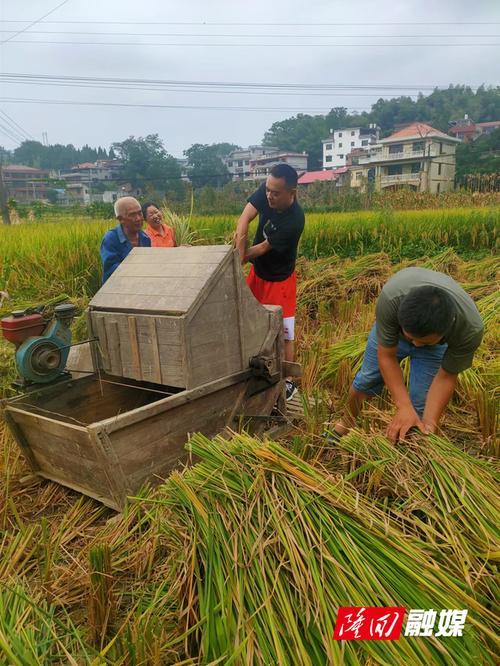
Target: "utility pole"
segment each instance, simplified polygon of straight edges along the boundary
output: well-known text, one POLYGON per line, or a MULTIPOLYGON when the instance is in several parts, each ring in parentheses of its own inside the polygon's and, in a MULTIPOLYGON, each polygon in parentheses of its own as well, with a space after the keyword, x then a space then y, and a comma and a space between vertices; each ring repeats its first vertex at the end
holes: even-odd
POLYGON ((7 201, 7 194, 5 186, 3 179, 3 173, 2 166, 0 163, 0 207, 2 216, 3 224, 10 225, 10 215, 8 206, 7 201))

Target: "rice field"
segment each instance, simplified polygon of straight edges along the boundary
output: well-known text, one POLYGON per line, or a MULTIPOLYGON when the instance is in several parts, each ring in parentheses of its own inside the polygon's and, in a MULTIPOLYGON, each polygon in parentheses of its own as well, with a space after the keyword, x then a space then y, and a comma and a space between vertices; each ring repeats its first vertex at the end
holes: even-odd
MULTIPOLYGON (((0 663, 19 665, 57 664, 130 665, 197 664, 370 665, 444 665, 497 664, 500 652, 497 632, 500 542, 497 511, 498 486, 499 304, 497 245, 498 209, 414 211, 309 216, 298 265, 298 355, 303 367, 304 421, 281 441, 261 441, 239 431, 231 440, 194 436, 188 446, 200 461, 189 469, 175 473, 153 492, 146 489, 118 516, 91 499, 33 476, 5 426, 0 425, 0 663), (357 427, 333 449, 326 449, 320 433, 342 413, 347 388, 361 359, 378 292, 393 272, 411 264, 446 272, 462 283, 478 304, 487 330, 473 368, 461 375, 456 394, 437 436, 417 436, 396 447, 383 436, 392 408, 384 395, 366 409, 357 427), (333 631, 339 606, 398 606, 427 609, 469 609, 463 638, 402 638, 398 641, 333 641, 333 631)), ((107 223, 70 220, 64 223, 39 223, 0 229, 0 290, 6 292, 0 312, 67 293, 82 309, 99 284, 98 244, 107 223)), ((200 243, 230 241, 234 218, 192 218, 190 231, 200 243)), ((0 342, 3 394, 14 374, 11 346, 0 342)), ((77 339, 86 336, 81 317, 74 326, 77 339)))

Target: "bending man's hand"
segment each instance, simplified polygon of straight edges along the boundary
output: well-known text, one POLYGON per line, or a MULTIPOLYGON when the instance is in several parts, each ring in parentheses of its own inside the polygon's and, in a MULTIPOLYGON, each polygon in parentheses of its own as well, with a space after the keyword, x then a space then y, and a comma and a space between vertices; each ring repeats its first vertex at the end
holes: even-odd
POLYGON ((413 427, 418 427, 423 433, 427 432, 426 427, 412 406, 406 407, 399 408, 395 415, 387 430, 387 435, 391 442, 395 443, 399 440, 403 440, 406 436, 409 430, 413 427))

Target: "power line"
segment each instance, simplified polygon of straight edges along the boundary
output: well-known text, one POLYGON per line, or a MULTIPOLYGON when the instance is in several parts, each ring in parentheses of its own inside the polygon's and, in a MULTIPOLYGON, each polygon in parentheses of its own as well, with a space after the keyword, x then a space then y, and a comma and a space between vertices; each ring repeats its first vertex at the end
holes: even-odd
MULTIPOLYGON (((130 90, 152 92, 177 92, 201 94, 230 94, 260 96, 325 97, 344 97, 348 95, 351 97, 374 97, 374 93, 330 92, 291 92, 275 91, 227 90, 213 89, 176 87, 156 86, 157 85, 144 86, 117 84, 110 83, 106 84, 102 83, 70 83, 43 81, 8 80, 5 83, 24 85, 34 85, 54 87, 73 88, 87 88, 111 90, 130 90)), ((419 96, 417 93, 408 93, 402 96, 414 98, 419 96)))
POLYGON ((202 94, 238 94, 268 96, 311 96, 334 97, 340 96, 371 97, 377 95, 381 96, 383 89, 402 96, 413 98, 417 96, 416 92, 412 93, 405 91, 435 90, 438 86, 408 86, 399 88, 393 85, 377 86, 373 85, 305 84, 266 84, 182 81, 88 77, 15 74, 0 74, 0 79, 7 83, 25 85, 44 85, 62 87, 78 87, 83 88, 135 90, 139 91, 184 92, 202 94), (359 93, 351 90, 371 91, 359 93))
POLYGON ((316 43, 302 43, 268 44, 264 42, 258 43, 202 43, 168 42, 155 43, 145 42, 109 42, 42 40, 17 40, 12 44, 57 45, 80 46, 121 46, 130 47, 134 46, 149 47, 178 47, 201 48, 215 47, 248 48, 296 48, 300 47, 313 48, 346 48, 353 47, 374 48, 381 47, 385 48, 424 47, 493 47, 500 46, 500 42, 496 43, 425 43, 401 44, 386 43, 370 44, 365 43, 361 45, 358 43, 348 44, 326 43, 322 44, 316 43))
MULTIPOLYGON (((40 104, 68 105, 81 106, 101 106, 120 107, 143 108, 152 108, 196 110, 248 111, 263 112, 290 111, 301 112, 307 109, 301 107, 299 111, 297 107, 256 107, 234 106, 216 106, 194 105, 178 105, 146 104, 107 102, 76 101, 68 100, 57 100, 14 98, 0 98, 0 103, 17 103, 40 104)), ((308 107, 307 110, 320 112, 325 110, 325 106, 321 107, 308 107)), ((365 111, 365 109, 349 107, 349 110, 365 111)))
MULTIPOLYGON (((447 88, 448 84, 444 85, 436 84, 376 84, 308 83, 243 82, 233 81, 213 81, 183 80, 106 77, 19 73, 5 72, 0 74, 0 78, 7 79, 12 78, 19 79, 60 81, 101 82, 106 85, 113 83, 156 85, 192 86, 213 87, 246 88, 253 90, 257 88, 273 89, 310 90, 349 90, 356 89, 369 90, 433 90, 437 88, 447 88)), ((476 84, 468 87, 477 88, 476 84)))
MULTIPOLYGON (((384 26, 389 25, 396 26, 411 25, 409 26, 419 25, 423 26, 434 25, 500 25, 500 22, 488 21, 477 22, 469 21, 462 22, 458 21, 424 22, 357 22, 353 23, 349 22, 263 22, 229 22, 183 21, 179 22, 165 21, 131 21, 97 20, 62 20, 44 21, 44 24, 92 24, 115 25, 169 25, 192 26, 272 26, 276 27, 287 26, 309 27, 328 26, 384 26)), ((24 23, 29 21, 23 20, 7 20, 1 19, 0 23, 24 23)), ((32 23, 40 22, 42 18, 32 23)))
MULTIPOLYGON (((213 33, 209 34, 191 33, 167 32, 158 33, 152 32, 143 33, 135 32, 98 32, 76 31, 58 31, 30 30, 30 35, 41 34, 66 35, 114 36, 118 37, 123 36, 150 37, 201 37, 205 38, 209 37, 240 38, 290 38, 343 38, 430 38, 494 38, 500 36, 498 33, 494 34, 421 34, 417 35, 407 34, 383 34, 308 34, 290 34, 280 33, 276 34, 270 33, 263 34, 263 33, 254 34, 250 33, 242 34, 213 33)), ((0 32, 4 33, 15 32, 9 30, 0 30, 0 32)))
POLYGON ((35 138, 30 134, 10 116, 4 111, 0 109, 0 113, 4 118, 7 123, 15 130, 17 129, 21 134, 24 138, 31 139, 35 138))
POLYGON ((22 143, 23 139, 15 135, 14 134, 8 127, 4 125, 0 122, 0 132, 1 132, 15 143, 18 144, 22 143))
POLYGON ((62 2, 45 14, 39 18, 33 21, 23 28, 18 31, 7 39, 3 40, 0 44, 4 44, 14 39, 14 38, 30 29, 31 27, 40 22, 47 17, 53 13, 58 9, 69 2, 69 0, 63 0, 62 2))

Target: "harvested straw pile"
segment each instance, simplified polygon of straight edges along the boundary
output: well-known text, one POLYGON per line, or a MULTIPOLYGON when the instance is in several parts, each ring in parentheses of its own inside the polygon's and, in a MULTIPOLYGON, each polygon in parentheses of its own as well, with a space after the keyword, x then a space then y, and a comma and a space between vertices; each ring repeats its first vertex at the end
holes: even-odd
POLYGON ((173 553, 169 565, 174 567, 181 624, 186 652, 204 663, 287 664, 342 664, 381 663, 442 664, 493 663, 494 615, 487 607, 484 599, 471 594, 453 573, 441 565, 435 545, 404 534, 395 520, 357 492, 353 486, 339 475, 333 476, 309 464, 275 442, 264 443, 241 434, 229 442, 219 438, 211 442, 198 434, 190 441, 190 448, 202 461, 184 474, 174 473, 155 497, 149 511, 160 521, 173 553), (445 641, 434 638, 396 641, 334 642, 333 632, 338 606, 404 606, 408 608, 469 608, 470 621, 463 638, 445 641))

